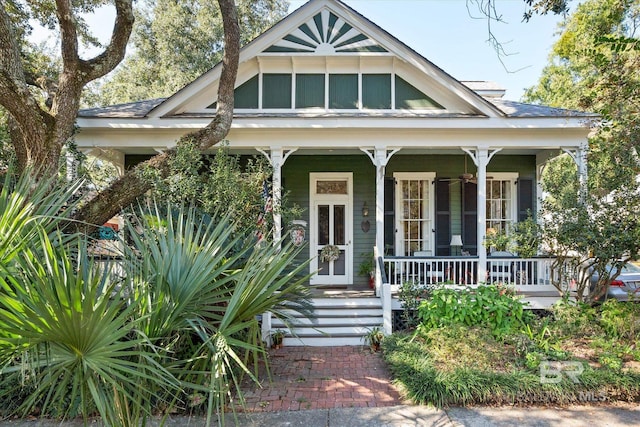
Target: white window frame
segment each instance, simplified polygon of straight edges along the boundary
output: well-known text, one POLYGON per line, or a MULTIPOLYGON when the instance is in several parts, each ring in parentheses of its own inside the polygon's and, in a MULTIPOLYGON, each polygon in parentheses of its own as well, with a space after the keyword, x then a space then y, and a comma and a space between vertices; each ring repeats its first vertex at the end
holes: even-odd
POLYGON ((405 242, 403 224, 404 219, 400 215, 403 211, 403 198, 401 181, 427 181, 427 205, 423 212, 427 212, 430 217, 426 219, 420 219, 420 221, 428 221, 428 224, 422 224, 421 228, 422 232, 420 241, 428 240, 428 245, 419 248, 419 252, 429 252, 435 255, 435 194, 434 181, 436 176, 436 172, 395 172, 393 175, 395 183, 395 224, 396 234, 395 238, 396 256, 405 256, 405 242), (426 239, 424 233, 428 233, 428 239, 426 239))
POLYGON ((487 206, 486 211, 486 218, 487 228, 493 228, 494 223, 499 222, 504 224, 507 232, 509 232, 510 226, 508 225, 517 223, 518 213, 518 202, 517 185, 516 185, 519 175, 517 172, 487 172, 487 187, 486 202, 487 206), (493 217, 490 202, 493 200, 506 200, 505 198, 495 199, 491 199, 490 181, 507 181, 508 183, 510 194, 510 207, 506 212, 502 212, 503 214, 502 218, 493 217))

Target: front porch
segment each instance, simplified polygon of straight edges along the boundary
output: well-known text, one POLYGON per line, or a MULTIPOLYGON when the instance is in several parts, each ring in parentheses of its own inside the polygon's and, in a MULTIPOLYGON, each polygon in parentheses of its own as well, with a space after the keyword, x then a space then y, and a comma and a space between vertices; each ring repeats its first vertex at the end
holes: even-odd
POLYGON ((478 256, 450 257, 434 257, 420 256, 404 257, 379 257, 375 290, 352 285, 341 287, 313 287, 312 292, 316 313, 313 319, 296 318, 297 323, 290 329, 279 319, 264 318, 270 325, 269 330, 282 329, 287 331, 286 346, 365 345, 364 337, 371 328, 382 326, 387 334, 395 330, 403 308, 398 296, 399 287, 404 283, 411 282, 426 288, 444 286, 451 287, 476 286, 488 283, 500 284, 514 289, 526 305, 525 309, 547 309, 561 298, 561 294, 552 283, 554 279, 553 258, 538 257, 524 258, 513 256, 488 257, 484 273, 480 273, 480 265, 478 256))

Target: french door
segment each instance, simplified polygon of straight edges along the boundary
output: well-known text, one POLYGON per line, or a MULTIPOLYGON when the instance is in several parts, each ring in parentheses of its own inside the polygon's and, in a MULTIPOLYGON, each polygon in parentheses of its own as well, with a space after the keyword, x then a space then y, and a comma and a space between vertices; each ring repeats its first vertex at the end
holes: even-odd
POLYGON ((350 284, 353 276, 352 232, 352 173, 310 173, 310 245, 311 269, 318 272, 309 280, 312 285, 334 285, 350 284))

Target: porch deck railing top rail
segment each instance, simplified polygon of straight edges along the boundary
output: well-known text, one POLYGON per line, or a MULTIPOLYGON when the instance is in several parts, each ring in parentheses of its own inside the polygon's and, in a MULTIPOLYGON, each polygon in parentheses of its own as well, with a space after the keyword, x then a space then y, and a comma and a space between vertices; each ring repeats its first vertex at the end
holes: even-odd
POLYGON ((472 256, 452 257, 448 256, 440 257, 413 257, 391 256, 384 258, 381 272, 386 276, 387 282, 391 285, 399 285, 408 281, 424 285, 439 284, 453 284, 474 286, 485 283, 497 283, 510 284, 523 289, 535 287, 553 287, 553 258, 544 257, 521 258, 513 256, 488 257, 486 263, 486 277, 478 277, 479 268, 479 258, 472 256))

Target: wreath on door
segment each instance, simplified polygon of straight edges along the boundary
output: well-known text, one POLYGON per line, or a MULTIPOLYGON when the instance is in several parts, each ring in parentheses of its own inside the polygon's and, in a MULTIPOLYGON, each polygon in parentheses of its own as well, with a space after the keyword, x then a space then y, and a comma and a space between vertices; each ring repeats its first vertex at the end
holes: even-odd
POLYGON ((330 262, 335 261, 339 258, 340 254, 340 250, 338 246, 332 245, 328 245, 324 246, 320 253, 320 260, 323 262, 330 262))

